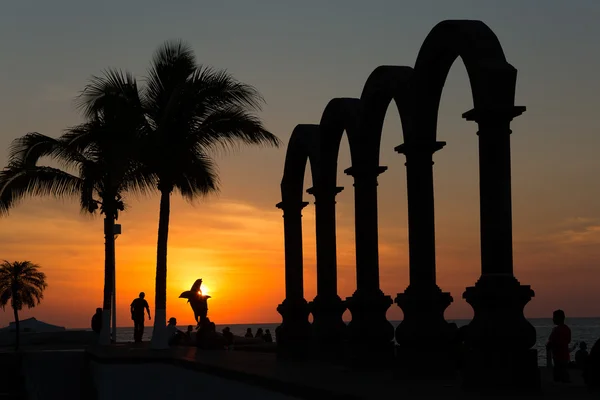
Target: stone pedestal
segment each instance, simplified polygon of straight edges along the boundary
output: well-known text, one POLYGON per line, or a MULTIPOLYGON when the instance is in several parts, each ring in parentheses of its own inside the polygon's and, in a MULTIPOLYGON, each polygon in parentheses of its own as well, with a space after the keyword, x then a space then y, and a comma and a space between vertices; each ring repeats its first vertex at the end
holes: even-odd
POLYGON ((393 342, 394 330, 393 326, 386 318, 387 311, 393 302, 390 296, 386 296, 380 291, 368 293, 357 290, 352 297, 346 298, 346 304, 352 315, 352 319, 347 328, 347 355, 350 362, 360 365, 367 365, 374 367, 391 363, 394 356, 394 346, 393 342))
POLYGON ((312 330, 313 340, 313 353, 316 358, 325 358, 323 359, 340 358, 343 353, 343 345, 347 327, 342 317, 346 309, 346 304, 337 295, 327 298, 318 294, 313 301, 309 305, 309 309, 313 316, 312 330))
POLYGON ((278 356, 283 358, 298 359, 307 358, 310 347, 310 341, 312 333, 311 325, 308 320, 309 310, 308 303, 303 299, 292 300, 286 299, 277 307, 277 311, 281 314, 283 320, 281 325, 277 327, 275 332, 276 336, 277 350, 278 356))
POLYGON ((510 275, 495 274, 497 275, 483 275, 474 287, 468 287, 462 296, 474 309, 474 318, 465 331, 465 343, 468 349, 463 376, 464 389, 489 390, 537 390, 541 386, 537 361, 537 351, 530 349, 536 344, 536 330, 524 316, 523 309, 535 294, 529 285, 520 285, 517 279, 510 275))
POLYGON ((447 307, 452 303, 453 299, 450 293, 442 292, 438 286, 420 286, 410 285, 404 293, 399 293, 395 300, 396 304, 403 310, 404 316, 400 325, 396 328, 395 335, 397 345, 397 364, 403 377, 419 377, 444 376, 453 374, 455 369, 454 356, 455 339, 457 332, 457 325, 448 323, 444 318, 444 313, 447 307))

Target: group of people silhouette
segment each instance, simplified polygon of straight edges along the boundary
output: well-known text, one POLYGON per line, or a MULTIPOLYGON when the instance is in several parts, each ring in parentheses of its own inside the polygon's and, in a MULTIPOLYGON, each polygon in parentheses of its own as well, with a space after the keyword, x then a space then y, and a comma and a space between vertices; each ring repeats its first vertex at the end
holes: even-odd
POLYGON ((252 328, 247 328, 246 335, 245 333, 245 338, 252 338, 261 339, 265 342, 267 343, 271 343, 273 342, 273 338, 271 334, 270 329, 266 329, 264 332, 262 328, 258 328, 255 335, 252 332, 252 328))

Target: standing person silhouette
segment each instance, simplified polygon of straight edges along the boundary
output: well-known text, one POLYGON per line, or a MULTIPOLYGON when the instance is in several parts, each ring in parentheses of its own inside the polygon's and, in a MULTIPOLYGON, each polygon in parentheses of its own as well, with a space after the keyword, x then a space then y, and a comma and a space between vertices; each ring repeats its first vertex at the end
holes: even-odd
POLYGON ((571 341, 571 330, 565 323, 565 315, 564 311, 559 309, 553 312, 553 321, 556 326, 552 331, 547 344, 546 348, 550 350, 552 354, 554 363, 554 381, 557 382, 570 383, 570 378, 568 368, 570 357, 570 350, 569 345, 571 341))
POLYGON ((143 335, 144 329, 144 323, 145 319, 144 310, 146 310, 148 315, 148 319, 151 320, 150 310, 148 303, 145 299, 145 293, 141 292, 138 298, 134 299, 131 304, 130 307, 132 319, 134 322, 134 343, 141 343, 143 335))

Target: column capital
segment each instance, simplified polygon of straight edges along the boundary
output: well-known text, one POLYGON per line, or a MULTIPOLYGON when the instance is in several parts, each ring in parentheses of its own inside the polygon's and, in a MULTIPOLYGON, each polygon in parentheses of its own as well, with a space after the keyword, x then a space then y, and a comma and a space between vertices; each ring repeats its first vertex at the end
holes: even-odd
POLYGON ((514 106, 510 107, 491 109, 476 109, 474 108, 462 114, 462 117, 468 121, 474 121, 479 123, 501 119, 501 120, 506 119, 510 121, 524 113, 526 110, 526 106, 514 106))
POLYGON ((276 204, 276 207, 283 210, 284 212, 287 211, 293 211, 295 210, 300 211, 309 204, 308 202, 304 202, 302 201, 298 202, 294 201, 283 201, 276 204))
POLYGON ((386 166, 369 167, 361 166, 353 166, 344 170, 344 173, 355 178, 360 177, 369 176, 376 177, 387 170, 389 168, 386 166))
POLYGON ((434 141, 436 142, 412 143, 408 143, 406 142, 394 148, 395 151, 408 157, 410 155, 424 154, 431 155, 437 151, 441 149, 446 145, 446 141, 434 141))
POLYGON ((316 197, 323 194, 329 194, 335 196, 342 191, 343 191, 344 187, 334 187, 336 188, 328 187, 323 188, 316 186, 314 186, 307 189, 306 192, 316 197))

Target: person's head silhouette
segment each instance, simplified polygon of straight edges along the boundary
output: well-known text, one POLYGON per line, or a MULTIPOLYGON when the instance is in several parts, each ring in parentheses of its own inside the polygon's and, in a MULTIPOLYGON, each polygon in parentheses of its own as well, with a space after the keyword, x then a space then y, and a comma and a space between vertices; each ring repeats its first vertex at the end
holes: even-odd
POLYGON ((564 323, 566 318, 565 315, 564 311, 560 309, 553 311, 553 320, 554 324, 559 325, 565 324, 564 323))
POLYGON ((145 294, 144 292, 140 292, 139 297, 139 298, 143 299, 145 298, 145 294))
POLYGON ((580 350, 585 350, 583 351, 587 350, 587 346, 586 342, 583 342, 583 341, 579 343, 579 346, 580 350))
POLYGON ((96 310, 96 314, 101 314, 103 310, 101 309, 103 308, 97 308, 96 310))
POLYGON ((171 325, 175 326, 177 322, 176 318, 172 317, 171 317, 168 322, 169 325, 171 325))
POLYGON ((187 331, 190 332, 194 331, 193 330, 193 326, 192 325, 188 325, 187 331))

